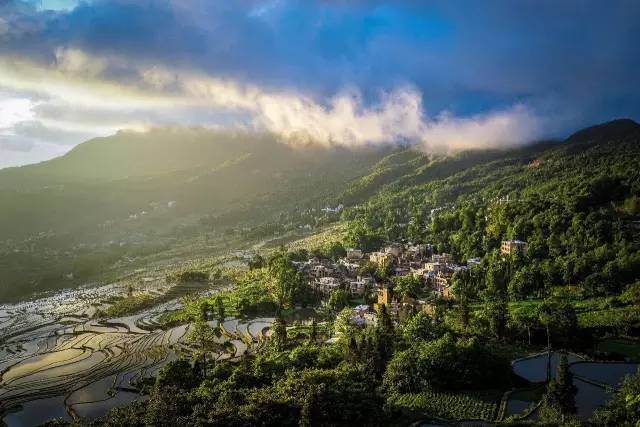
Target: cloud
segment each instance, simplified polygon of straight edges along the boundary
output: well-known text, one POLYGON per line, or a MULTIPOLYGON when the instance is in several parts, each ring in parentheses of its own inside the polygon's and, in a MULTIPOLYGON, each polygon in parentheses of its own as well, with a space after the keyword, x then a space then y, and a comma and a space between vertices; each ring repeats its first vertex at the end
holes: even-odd
POLYGON ((548 119, 537 116, 523 105, 519 104, 505 110, 495 111, 470 117, 455 117, 445 112, 437 116, 435 120, 427 124, 423 146, 427 151, 451 151, 481 148, 497 148, 531 142, 544 135, 545 123, 548 119))
POLYGON ((33 110, 34 103, 30 100, 26 98, 4 98, 0 97, 0 133, 4 129, 8 129, 19 122, 33 119, 34 115, 33 110))
POLYGON ((141 129, 158 126, 218 126, 270 130, 293 142, 317 141, 329 145, 357 146, 402 141, 432 152, 520 143, 536 138, 561 136, 581 126, 621 116, 640 117, 640 59, 635 41, 640 37, 640 6, 632 2, 609 4, 593 1, 499 1, 462 7, 447 1, 322 1, 298 0, 214 2, 203 0, 116 0, 27 2, 15 0, 0 0, 0 92, 0 98, 25 98, 31 102, 29 124, 6 126, 4 136, 39 124, 50 132, 41 134, 62 147, 74 143, 80 135, 105 135, 123 128, 141 129))
POLYGON ((24 119, 20 127, 23 137, 53 140, 64 140, 66 144, 75 144, 79 136, 108 134, 124 128, 143 129, 147 127, 188 125, 240 127, 272 132, 290 143, 315 143, 353 147, 398 143, 413 144, 427 151, 454 151, 462 149, 490 147, 526 142, 539 135, 539 119, 523 105, 461 119, 445 111, 430 119, 424 112, 422 95, 416 87, 407 85, 378 93, 376 98, 367 100, 357 88, 345 89, 328 98, 321 98, 294 90, 275 90, 231 80, 212 77, 198 73, 128 62, 130 75, 136 74, 139 80, 126 84, 99 76, 112 62, 123 63, 120 58, 109 59, 93 56, 81 51, 57 50, 64 53, 64 59, 51 66, 40 66, 30 63, 12 63, 11 67, 0 65, 0 75, 11 88, 37 94, 44 99, 35 106, 29 106, 29 117, 13 120, 14 125, 24 119), (100 64, 88 73, 83 63, 100 64))
POLYGON ((95 76, 101 74, 106 68, 108 64, 108 60, 105 58, 89 56, 79 49, 62 47, 55 48, 55 62, 58 69, 64 72, 69 72, 77 74, 83 74, 91 76, 95 76))

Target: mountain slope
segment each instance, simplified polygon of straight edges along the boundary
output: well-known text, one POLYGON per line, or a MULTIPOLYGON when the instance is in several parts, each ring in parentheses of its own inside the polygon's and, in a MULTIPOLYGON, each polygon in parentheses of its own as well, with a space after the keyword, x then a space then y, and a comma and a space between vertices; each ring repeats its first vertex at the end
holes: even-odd
POLYGON ((601 295, 616 293, 640 277, 640 125, 627 119, 600 125, 577 133, 560 143, 536 145, 506 152, 494 158, 486 152, 486 159, 461 170, 446 167, 460 161, 453 158, 419 168, 387 184, 360 206, 349 210, 342 216, 349 221, 349 244, 355 245, 370 241, 423 241, 435 244, 440 252, 451 252, 461 262, 470 257, 494 256, 504 239, 520 239, 529 242, 529 258, 526 263, 511 267, 510 290, 516 298, 544 294, 556 285, 579 285, 584 292, 601 295), (426 180, 420 178, 432 168, 450 171, 431 175, 438 178, 426 180))
MULTIPOLYGON (((262 227, 263 233, 285 223, 292 228, 324 220, 318 208, 341 203, 352 207, 343 216, 364 225, 361 231, 388 239, 431 240, 461 257, 479 255, 494 247, 499 238, 531 238, 531 233, 553 234, 558 226, 547 225, 546 212, 556 212, 563 227, 571 226, 570 219, 579 214, 609 215, 608 229, 622 230, 635 220, 634 214, 620 214, 640 193, 640 125, 630 120, 620 120, 580 131, 561 142, 545 142, 508 150, 476 150, 448 156, 430 156, 401 147, 363 150, 329 149, 312 146, 293 148, 276 140, 273 136, 196 130, 156 130, 142 134, 122 133, 82 144, 63 157, 35 165, 0 170, 0 237, 0 296, 87 282, 93 274, 124 258, 134 258, 142 253, 154 253, 188 241, 198 235, 242 235, 244 228, 262 227), (449 222, 442 230, 432 230, 432 209, 449 222), (502 221, 460 219, 465 208, 478 217, 491 218, 490 210, 502 221), (496 206, 496 200, 506 198, 527 201, 496 206), (60 279, 70 271, 75 276, 71 282, 60 279), (544 215, 533 221, 528 212, 544 215)), ((543 251, 549 251, 549 243, 540 243, 543 251)))

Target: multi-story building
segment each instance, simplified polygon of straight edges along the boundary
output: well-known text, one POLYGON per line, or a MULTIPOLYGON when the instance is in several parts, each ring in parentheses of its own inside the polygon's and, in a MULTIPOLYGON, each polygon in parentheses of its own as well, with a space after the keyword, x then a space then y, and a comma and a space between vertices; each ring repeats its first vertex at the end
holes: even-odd
POLYGON ((447 269, 447 268, 446 264, 439 262, 429 262, 424 264, 424 268, 427 272, 431 272, 435 274, 437 274, 444 273, 447 269))
POLYGON ((509 255, 515 252, 519 252, 525 255, 527 254, 528 246, 526 242, 518 240, 505 240, 507 241, 502 241, 501 246, 501 255, 509 255))
POLYGON ((340 288, 341 285, 340 280, 334 277, 320 277, 313 282, 314 287, 322 294, 329 294, 335 290, 340 288))
POLYGON ((451 254, 443 253, 441 254, 433 254, 432 257, 432 262, 436 262, 444 264, 448 264, 452 263, 453 259, 451 254))
POLYGON ((390 254, 383 252, 375 252, 370 254, 369 258, 370 262, 374 263, 378 265, 383 268, 390 264, 393 260, 393 256, 390 254))
POLYGON ((392 291, 389 287, 385 286, 378 289, 378 299, 377 301, 378 305, 382 305, 389 304, 392 302, 392 291))

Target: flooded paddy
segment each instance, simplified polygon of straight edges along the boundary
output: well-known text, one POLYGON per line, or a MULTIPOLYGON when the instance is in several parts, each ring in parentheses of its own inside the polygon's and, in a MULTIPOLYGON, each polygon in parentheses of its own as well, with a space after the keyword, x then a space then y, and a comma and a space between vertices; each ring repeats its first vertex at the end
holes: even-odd
MULTIPOLYGON (((573 382, 577 389, 575 397, 578 417, 585 419, 590 418, 595 409, 601 406, 611 397, 613 392, 620 384, 626 375, 634 374, 638 369, 638 363, 588 361, 578 355, 568 354, 569 368, 574 377, 573 382)), ((505 416, 519 416, 529 420, 533 419, 537 416, 534 410, 531 415, 527 416, 527 411, 535 406, 541 399, 545 389, 545 384, 548 374, 552 379, 555 374, 560 358, 560 352, 552 352, 550 359, 548 353, 544 353, 521 359, 515 360, 512 364, 514 373, 532 383, 537 383, 541 385, 533 388, 516 390, 510 394, 506 403, 505 416), (551 367, 549 371, 549 361, 551 367)))
MULTIPOLYGON (((66 420, 101 417, 112 408, 145 398, 136 392, 138 380, 155 375, 168 361, 178 359, 181 353, 189 353, 191 349, 185 338, 189 331, 189 324, 164 329, 159 326, 158 319, 162 314, 180 307, 178 300, 172 300, 135 315, 105 319, 92 319, 88 312, 97 310, 105 300, 122 291, 116 284, 101 287, 66 291, 38 300, 0 307, 0 417, 9 426, 33 426, 57 416, 66 420)), ((223 341, 230 341, 233 347, 220 358, 231 358, 242 355, 262 340, 273 319, 263 318, 247 321, 229 318, 225 320, 223 341)))

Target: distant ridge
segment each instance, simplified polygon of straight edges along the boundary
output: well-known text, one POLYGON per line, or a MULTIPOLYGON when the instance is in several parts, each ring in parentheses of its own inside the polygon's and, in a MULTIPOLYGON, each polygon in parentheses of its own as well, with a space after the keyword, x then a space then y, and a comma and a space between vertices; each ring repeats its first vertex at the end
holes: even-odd
POLYGON ((584 142, 596 140, 602 142, 608 140, 623 138, 636 132, 640 132, 640 124, 629 118, 623 118, 614 120, 597 125, 585 128, 576 132, 567 138, 565 142, 584 142))

